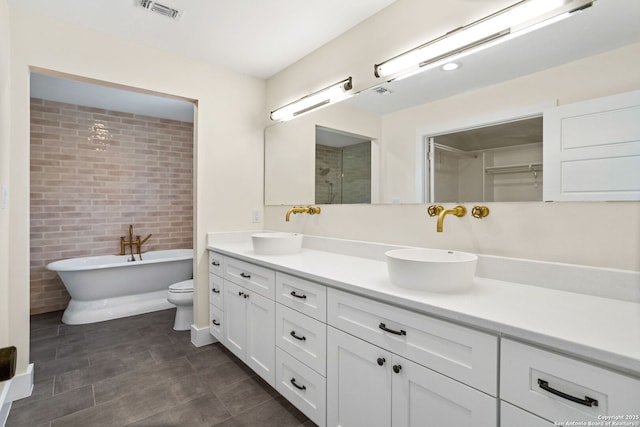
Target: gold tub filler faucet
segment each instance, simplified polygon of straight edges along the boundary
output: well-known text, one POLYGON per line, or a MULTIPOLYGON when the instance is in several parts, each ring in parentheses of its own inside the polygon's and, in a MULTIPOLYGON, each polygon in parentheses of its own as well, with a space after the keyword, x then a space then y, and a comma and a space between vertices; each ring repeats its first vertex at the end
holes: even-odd
POLYGON ((140 235, 137 235, 135 241, 133 238, 133 225, 129 225, 129 240, 125 240, 125 237, 121 237, 120 243, 121 247, 120 255, 126 255, 126 246, 130 247, 131 258, 127 260, 130 262, 136 261, 134 254, 134 245, 136 248, 136 253, 141 261, 142 260, 141 251, 141 247, 148 239, 152 237, 151 233, 142 240, 140 240, 140 235))
POLYGON ((291 214, 306 213, 310 215, 319 214, 321 213, 321 208, 319 207, 305 206, 307 207, 293 207, 288 210, 286 214, 285 221, 289 222, 291 214))
POLYGON ((437 232, 443 232, 443 224, 445 216, 449 214, 452 214, 458 217, 462 217, 466 215, 467 209, 463 206, 459 205, 454 208, 450 209, 446 209, 440 205, 433 205, 429 206, 427 211, 430 216, 438 216, 437 225, 437 232))

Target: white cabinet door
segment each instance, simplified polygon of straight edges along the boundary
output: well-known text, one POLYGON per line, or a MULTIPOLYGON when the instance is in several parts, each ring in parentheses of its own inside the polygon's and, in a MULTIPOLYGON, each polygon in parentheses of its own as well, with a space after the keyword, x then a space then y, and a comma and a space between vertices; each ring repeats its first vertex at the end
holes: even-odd
POLYGON ((231 352, 244 361, 246 351, 246 305, 244 295, 245 289, 229 281, 225 281, 224 288, 224 303, 223 324, 224 343, 231 352))
POLYGON ((245 291, 246 315, 246 352, 245 363, 273 387, 275 384, 275 302, 264 297, 255 292, 249 291, 245 291))
POLYGON ((640 91, 625 93, 562 106, 549 109, 544 114, 544 143, 543 147, 544 167, 544 186, 543 197, 545 201, 554 200, 564 201, 579 200, 640 200, 640 91))
POLYGON ((497 404, 495 398, 435 372, 401 357, 394 355, 391 366, 392 370, 392 426, 397 427, 454 427, 463 426, 486 427, 497 427, 497 404))
POLYGON ((356 427, 389 427, 391 423, 391 353, 333 328, 329 327, 327 343, 327 426, 356 427))

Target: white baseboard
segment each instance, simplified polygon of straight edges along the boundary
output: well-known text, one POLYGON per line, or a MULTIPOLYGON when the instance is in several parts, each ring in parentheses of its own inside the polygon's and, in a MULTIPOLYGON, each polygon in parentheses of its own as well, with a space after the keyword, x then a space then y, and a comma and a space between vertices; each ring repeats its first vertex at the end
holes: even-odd
POLYGON ((12 402, 9 399, 9 391, 11 387, 12 380, 8 380, 6 381, 0 382, 0 427, 4 427, 8 418, 8 417, 12 402))
POLYGON ((9 397, 9 401, 14 401, 25 398, 31 396, 34 384, 34 367, 33 363, 29 364, 25 373, 15 375, 12 381, 9 397))
POLYGON ((191 341, 194 346, 199 347, 217 342, 217 341, 210 333, 208 327, 201 328, 197 328, 193 323, 191 326, 191 341))
POLYGON ((4 427, 10 411, 11 407, 13 401, 28 397, 31 395, 34 384, 34 364, 29 364, 26 372, 15 376, 11 380, 5 381, 0 383, 0 427, 4 427))

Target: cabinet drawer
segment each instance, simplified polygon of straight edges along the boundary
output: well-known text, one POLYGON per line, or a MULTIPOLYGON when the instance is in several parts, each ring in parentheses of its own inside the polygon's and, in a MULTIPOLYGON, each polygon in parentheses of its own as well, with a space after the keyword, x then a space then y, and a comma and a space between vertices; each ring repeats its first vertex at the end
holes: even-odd
POLYGON ((280 393, 317 425, 321 427, 325 426, 326 422, 326 379, 288 354, 280 348, 276 348, 276 390, 280 393))
POLYGON ((218 253, 209 251, 209 269, 210 273, 222 277, 223 275, 224 256, 218 253))
POLYGON ((502 400, 500 408, 500 427, 511 427, 515 426, 522 427, 552 427, 554 424, 534 415, 503 401, 502 400))
POLYGON ((326 322, 326 286, 279 272, 276 275, 276 301, 291 308, 316 319, 322 322, 326 322))
POLYGON ((275 300, 275 272, 269 269, 245 262, 231 258, 225 256, 224 263, 224 278, 270 299, 275 300))
POLYGON ((501 395, 502 399, 551 421, 601 421, 604 415, 639 415, 640 381, 606 369, 531 346, 503 338, 501 348, 501 395))
POLYGON ((214 336, 219 342, 224 342, 224 339, 222 325, 224 315, 223 314, 223 310, 211 304, 209 306, 209 319, 210 321, 209 326, 210 334, 214 336))
POLYGON ((209 278, 209 303, 214 305, 221 309, 223 308, 224 286, 224 281, 222 277, 210 273, 209 278))
POLYGON ((328 289, 328 324, 333 326, 443 374, 494 396, 497 396, 498 337, 389 305, 333 289, 328 289))
POLYGON ((319 373, 324 376, 326 372, 326 324, 320 322, 293 310, 280 304, 276 304, 276 345, 319 373))

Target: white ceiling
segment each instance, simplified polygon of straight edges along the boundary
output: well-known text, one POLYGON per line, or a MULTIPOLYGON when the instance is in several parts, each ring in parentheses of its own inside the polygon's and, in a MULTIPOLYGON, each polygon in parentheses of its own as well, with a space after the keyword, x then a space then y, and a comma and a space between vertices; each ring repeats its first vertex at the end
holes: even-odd
POLYGON ((119 38, 151 46, 262 78, 270 77, 394 2, 396 0, 157 0, 161 3, 183 11, 178 22, 138 7, 136 0, 10 0, 14 7, 26 9, 71 24, 87 28, 119 38))
MULTIPOLYGON (((162 0, 164 4, 185 10, 177 23, 136 6, 137 0, 10 0, 14 6, 29 9, 75 25, 83 26, 131 41, 150 45, 261 77, 269 77, 393 2, 389 0, 162 0)), ((596 0, 594 5, 569 19, 463 59, 461 68, 449 74, 434 68, 411 78, 382 84, 393 91, 391 95, 380 96, 369 89, 345 102, 378 113, 383 114, 486 86, 629 44, 640 41, 640 0, 596 0)), ((58 101, 187 121, 193 119, 193 106, 189 103, 33 74, 32 79, 32 96, 58 101), (126 95, 133 96, 125 102, 112 103, 126 95)))

